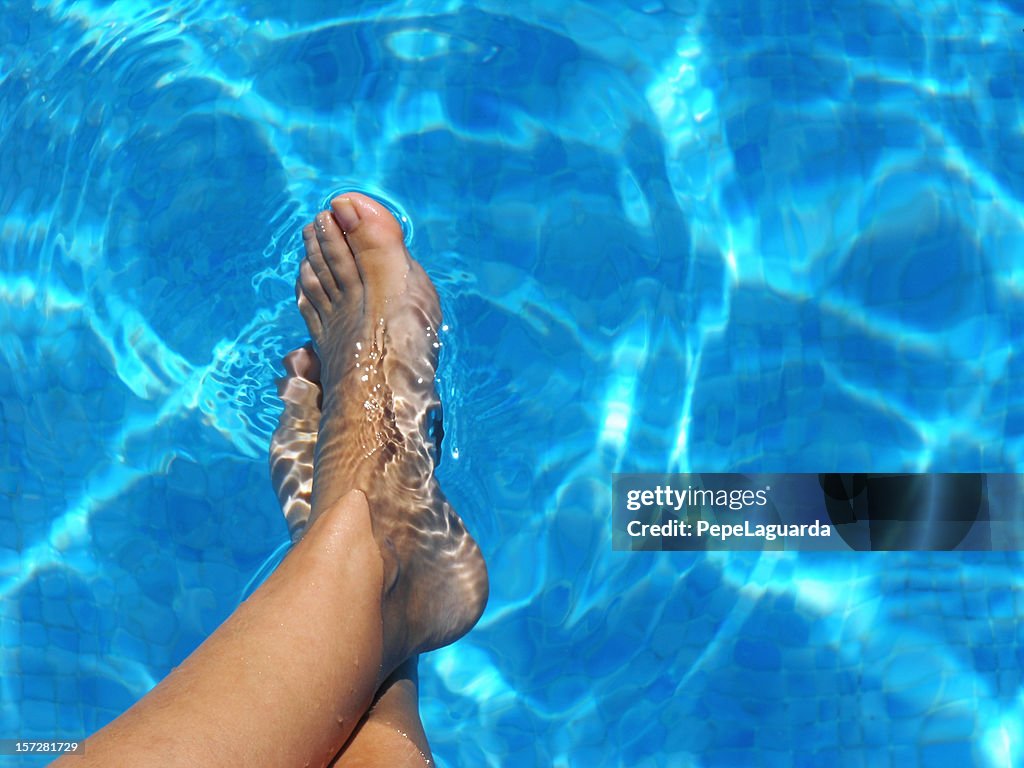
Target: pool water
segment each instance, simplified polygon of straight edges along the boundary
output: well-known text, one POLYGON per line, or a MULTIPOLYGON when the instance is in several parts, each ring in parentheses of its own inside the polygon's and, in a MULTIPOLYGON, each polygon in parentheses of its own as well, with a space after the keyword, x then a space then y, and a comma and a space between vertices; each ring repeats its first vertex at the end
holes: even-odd
POLYGON ((164 676, 232 611, 250 579, 287 536, 265 467, 281 356, 306 338, 292 299, 303 225, 337 191, 354 187, 383 197, 409 219, 409 245, 438 285, 448 324, 439 381, 447 411, 441 482, 489 558, 492 599, 476 631, 421 661, 423 719, 440 766, 1009 766, 1024 763, 1021 559, 1016 553, 840 554, 619 553, 611 551, 610 482, 614 471, 1020 471, 1024 462, 1024 147, 1019 3, 631 0, 611 2, 203 3, 159 7, 136 2, 10 3, 0 13, 0 355, 0 737, 82 736, 108 722, 164 676))

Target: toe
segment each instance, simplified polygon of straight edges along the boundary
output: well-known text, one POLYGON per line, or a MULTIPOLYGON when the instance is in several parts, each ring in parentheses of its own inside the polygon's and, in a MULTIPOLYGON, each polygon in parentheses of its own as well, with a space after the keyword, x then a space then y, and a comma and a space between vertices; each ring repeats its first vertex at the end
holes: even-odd
POLYGON ((338 223, 329 211, 323 211, 317 215, 315 222, 315 234, 323 259, 324 265, 332 276, 335 283, 341 291, 353 291, 359 288, 360 280, 352 252, 338 223))
POLYGON ((315 338, 320 336, 323 328, 321 318, 318 311, 304 291, 300 280, 296 284, 296 295, 297 303, 300 313, 304 320, 311 335, 315 338))
POLYGON ((365 195, 349 192, 334 198, 331 202, 331 209, 335 219, 343 231, 353 254, 363 284, 369 286, 381 286, 389 291, 401 287, 396 280, 403 280, 409 268, 410 262, 404 246, 403 232, 400 224, 386 207, 365 195))
POLYGON ((329 314, 332 302, 325 289, 323 282, 315 272, 315 268, 308 259, 304 259, 300 264, 298 284, 303 292, 317 310, 322 320, 329 314))
POLYGON ((312 272, 320 283, 322 293, 330 300, 339 300, 341 293, 341 289, 329 267, 323 253, 319 235, 320 224, 319 219, 314 223, 310 224, 303 228, 302 233, 305 250, 306 260, 312 268, 312 272))

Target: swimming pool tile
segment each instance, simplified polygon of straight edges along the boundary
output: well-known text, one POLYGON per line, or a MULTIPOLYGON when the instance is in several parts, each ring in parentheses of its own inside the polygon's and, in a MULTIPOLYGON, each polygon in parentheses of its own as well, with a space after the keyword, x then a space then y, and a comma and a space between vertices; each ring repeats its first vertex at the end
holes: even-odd
POLYGON ((963 766, 976 764, 974 751, 970 743, 950 741, 944 741, 939 743, 922 744, 920 748, 921 763, 931 768, 959 768, 963 766))
POLYGON ((22 695, 29 699, 36 700, 40 706, 52 704, 55 698, 56 690, 56 685, 53 677, 48 674, 52 669, 41 670, 37 673, 26 675, 22 681, 22 695))
POLYGON ((119 628, 111 635, 109 643, 109 653, 114 656, 143 661, 147 661, 151 654, 150 647, 144 639, 123 628, 119 628))
POLYGON ((998 667, 998 659, 997 652, 991 647, 977 646, 972 649, 974 667, 980 672, 994 672, 998 667))
POLYGON ((748 753, 743 750, 730 748, 728 749, 718 749, 705 755, 702 763, 707 768, 734 768, 737 766, 742 765, 748 753))
POLYGON ((37 578, 41 593, 44 599, 53 600, 61 600, 65 599, 68 593, 67 580, 66 576, 62 573, 58 571, 48 571, 40 574, 37 578))
POLYGON ((66 698, 62 697, 57 706, 57 716, 56 725, 58 732, 54 735, 63 740, 71 740, 78 741, 83 740, 85 736, 82 726, 82 709, 77 700, 77 690, 66 698))
POLYGON ((67 629, 74 629, 75 623, 70 611, 69 606, 66 602, 42 601, 41 606, 41 618, 47 625, 67 629))
POLYGON ((19 708, 21 727, 26 731, 40 733, 47 733, 57 719, 57 709, 52 700, 52 696, 47 700, 39 700, 32 698, 26 694, 29 697, 22 701, 19 708))
POLYGON ((719 693, 717 689, 722 687, 722 681, 715 681, 716 690, 704 691, 701 695, 701 704, 707 711, 695 713, 700 720, 707 721, 710 725, 714 722, 723 723, 722 727, 709 730, 709 739, 713 744, 728 743, 728 729, 724 728, 725 723, 739 724, 752 721, 750 717, 743 708, 738 698, 733 692, 728 690, 724 693, 719 693))
POLYGON ((805 746, 792 757, 792 764, 793 768, 819 768, 824 765, 829 765, 834 764, 834 758, 835 752, 832 750, 819 750, 811 751, 805 746))
POLYGON ((964 613, 968 618, 983 619, 988 618, 989 612, 988 604, 989 600, 989 596, 979 592, 966 593, 964 599, 964 613))
POLYGON ((73 653, 77 653, 79 649, 79 633, 75 630, 67 630, 54 627, 50 627, 48 634, 49 646, 53 648, 55 652, 60 651, 68 651, 73 653))
POLYGON ((792 754, 780 746, 785 743, 787 739, 781 738, 779 740, 760 748, 757 753, 757 764, 758 768, 792 768, 794 764, 792 754))
POLYGON ((863 720, 861 732, 863 745, 870 748, 887 748, 892 742, 891 734, 886 720, 881 717, 873 717, 863 720))
POLYGON ((847 752, 855 750, 863 745, 864 740, 860 720, 840 722, 838 730, 838 739, 840 747, 847 752))
MULTIPOLYGON (((11 525, 0 526, 0 564, 7 557, 15 556, 21 549, 21 536, 18 527, 11 525)), ((11 520, 10 516, 11 502, 10 498, 0 491, 0 519, 11 520)))
POLYGON ((42 623, 33 621, 23 621, 20 630, 20 637, 21 643, 28 647, 35 648, 46 648, 48 634, 46 625, 42 623))
POLYGON ((72 614, 77 628, 80 632, 85 633, 94 631, 98 625, 98 611, 96 606, 91 600, 84 598, 72 600, 70 608, 72 614))
POLYGON ((923 743, 952 741, 967 743, 979 743, 980 737, 976 716, 972 712, 962 711, 952 711, 948 712, 938 712, 930 715, 925 719, 920 732, 920 738, 923 743))

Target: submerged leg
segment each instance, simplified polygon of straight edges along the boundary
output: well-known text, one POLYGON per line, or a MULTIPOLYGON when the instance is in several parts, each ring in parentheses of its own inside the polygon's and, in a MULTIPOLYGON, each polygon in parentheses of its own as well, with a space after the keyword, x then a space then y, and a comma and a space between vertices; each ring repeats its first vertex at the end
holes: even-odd
POLYGON ((286 376, 277 380, 278 394, 284 407, 271 440, 269 453, 271 480, 287 523, 291 539, 298 542, 308 525, 311 509, 314 452, 317 440, 321 415, 322 391, 320 384, 320 363, 310 343, 289 353, 283 360, 286 376))

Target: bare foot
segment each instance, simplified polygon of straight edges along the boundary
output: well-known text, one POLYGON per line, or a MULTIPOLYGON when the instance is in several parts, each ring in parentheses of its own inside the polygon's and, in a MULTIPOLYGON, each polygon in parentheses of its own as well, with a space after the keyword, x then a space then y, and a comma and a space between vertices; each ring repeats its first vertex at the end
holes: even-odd
POLYGON ((270 450, 270 466, 272 483, 286 519, 292 540, 297 542, 305 531, 310 518, 314 455, 321 415, 320 363, 310 343, 289 353, 283 362, 287 375, 277 380, 278 394, 284 405, 277 428, 272 435, 270 450))
POLYGON ((480 550, 443 494, 434 476, 437 418, 441 407, 433 384, 439 346, 440 307, 434 287, 420 265, 405 250, 401 226, 383 206, 364 195, 349 193, 340 196, 302 232, 306 250, 297 285, 298 305, 312 337, 321 368, 322 414, 316 439, 310 523, 352 488, 363 490, 369 502, 375 535, 385 563, 385 634, 395 666, 411 655, 449 644, 470 630, 482 613, 488 593, 487 571, 480 550))

